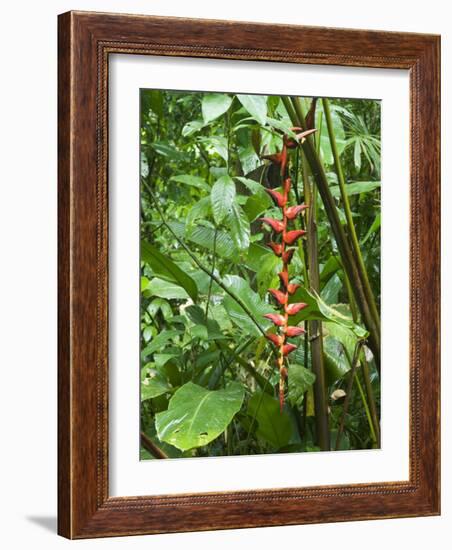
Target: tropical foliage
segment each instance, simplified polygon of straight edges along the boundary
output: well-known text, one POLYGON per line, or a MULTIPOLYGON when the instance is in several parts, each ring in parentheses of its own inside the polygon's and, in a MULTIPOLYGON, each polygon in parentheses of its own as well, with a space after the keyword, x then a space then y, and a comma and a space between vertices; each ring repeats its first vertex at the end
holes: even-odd
POLYGON ((380 106, 378 101, 349 99, 320 99, 222 93, 200 93, 142 90, 141 95, 141 401, 142 458, 209 456, 375 448, 379 446, 380 268, 380 106))

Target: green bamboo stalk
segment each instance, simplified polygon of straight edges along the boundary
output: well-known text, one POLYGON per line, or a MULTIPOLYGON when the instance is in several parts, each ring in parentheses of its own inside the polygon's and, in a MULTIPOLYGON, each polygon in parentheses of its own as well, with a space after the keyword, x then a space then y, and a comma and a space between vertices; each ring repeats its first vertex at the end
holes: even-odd
POLYGON ((333 126, 329 101, 327 98, 323 98, 322 102, 326 120, 330 143, 343 204, 347 223, 348 233, 351 239, 352 249, 356 259, 361 278, 363 282, 364 289, 376 326, 380 331, 380 317, 373 292, 372 291, 366 267, 363 258, 352 216, 349 199, 346 190, 346 186, 345 179, 337 147, 333 126))
MULTIPOLYGON (((316 432, 317 443, 322 451, 330 451, 330 442, 327 398, 323 351, 322 325, 320 321, 314 320, 308 321, 308 331, 311 348, 311 352, 312 370, 316 377, 314 384, 314 401, 316 432)), ((307 210, 307 232, 309 275, 309 283, 311 290, 320 293, 320 282, 318 256, 318 244, 316 218, 316 194, 315 190, 311 190, 307 170, 303 169, 303 174, 304 192, 305 202, 309 208, 307 210)))
POLYGON ((366 393, 369 407, 370 414, 372 421, 376 438, 376 443, 378 447, 380 447, 381 441, 380 424, 376 406, 376 402, 373 391, 370 379, 369 367, 367 359, 365 355, 365 350, 362 353, 362 372, 364 383, 366 393))
MULTIPOLYGON (((378 371, 380 363, 380 332, 374 321, 364 290, 357 265, 339 218, 334 200, 329 187, 323 165, 315 149, 310 135, 302 145, 303 149, 322 199, 328 217, 330 222, 346 273, 349 277, 357 303, 362 315, 365 324, 369 332, 369 344, 375 357, 378 371)), ((291 101, 286 97, 281 97, 293 124, 306 129, 304 117, 299 99, 295 97, 291 101)))

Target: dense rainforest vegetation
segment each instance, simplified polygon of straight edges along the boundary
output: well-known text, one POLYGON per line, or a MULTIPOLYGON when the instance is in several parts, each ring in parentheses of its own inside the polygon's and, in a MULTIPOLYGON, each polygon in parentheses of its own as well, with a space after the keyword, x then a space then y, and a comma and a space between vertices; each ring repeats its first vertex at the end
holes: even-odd
POLYGON ((379 448, 380 442, 380 102, 372 100, 316 98, 141 90, 141 459, 379 448))

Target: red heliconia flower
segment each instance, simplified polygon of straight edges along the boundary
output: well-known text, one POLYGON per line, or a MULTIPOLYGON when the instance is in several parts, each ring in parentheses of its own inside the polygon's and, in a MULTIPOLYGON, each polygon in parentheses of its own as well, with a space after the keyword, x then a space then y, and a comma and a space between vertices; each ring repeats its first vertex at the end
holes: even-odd
POLYGON ((291 245, 296 242, 296 240, 306 233, 306 231, 302 230, 291 230, 293 231, 289 231, 284 234, 284 240, 287 244, 291 245))
POLYGON ((265 188, 265 190, 272 198, 277 206, 282 207, 286 205, 287 201, 287 197, 285 197, 280 193, 271 189, 269 189, 265 188))
POLYGON ((292 149, 296 148, 298 146, 298 142, 294 139, 285 135, 284 134, 283 140, 284 144, 287 148, 292 149))
POLYGON ((307 206, 303 204, 301 205, 292 206, 290 207, 285 209, 285 214, 287 218, 291 220, 295 218, 299 214, 304 211, 307 207, 307 206))
POLYGON ((304 328, 296 326, 288 326, 286 329, 286 336, 289 337, 296 337, 304 333, 305 332, 304 328))
POLYGON ((271 241, 266 244, 273 250, 273 251, 277 256, 281 256, 283 250, 283 246, 280 244, 271 241))
POLYGON ((284 191, 287 195, 290 191, 291 187, 291 178, 289 177, 284 180, 283 189, 284 187, 284 191))
POLYGON ((272 343, 279 347, 283 342, 284 341, 284 337, 273 333, 268 332, 267 334, 266 332, 266 338, 270 340, 272 343))
POLYGON ((285 344, 282 348, 283 355, 286 356, 297 349, 297 346, 293 344, 289 343, 287 344, 285 344))
POLYGON ((268 313, 269 314, 265 314, 264 317, 269 319, 270 320, 277 326, 283 326, 285 323, 285 318, 284 316, 280 314, 276 314, 268 313))
POLYGON ((293 295, 296 291, 301 285, 299 284, 293 283, 289 283, 287 286, 287 290, 290 295, 293 295))
POLYGON ((292 258, 295 251, 295 249, 291 248, 289 249, 287 249, 282 255, 282 257, 284 264, 289 264, 292 258))
POLYGON ((288 315, 294 315, 298 313, 301 310, 307 307, 308 304, 299 302, 301 303, 295 303, 287 305, 286 306, 285 310, 288 315))
POLYGON ((269 225, 275 232, 279 233, 283 231, 284 229, 284 225, 282 221, 271 218, 263 217, 265 218, 260 218, 260 221, 269 225))
POLYGON ((279 290, 275 289, 269 289, 269 291, 272 295, 279 303, 279 304, 283 305, 287 303, 287 295, 279 290))

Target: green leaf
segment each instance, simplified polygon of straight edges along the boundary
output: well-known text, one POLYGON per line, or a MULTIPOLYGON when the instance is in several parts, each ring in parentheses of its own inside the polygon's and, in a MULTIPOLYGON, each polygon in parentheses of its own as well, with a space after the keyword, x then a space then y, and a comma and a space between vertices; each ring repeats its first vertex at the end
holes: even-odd
POLYGON ((348 328, 354 332, 359 338, 367 338, 368 332, 359 325, 354 323, 352 318, 345 315, 327 304, 317 295, 308 291, 305 287, 300 287, 292 298, 291 302, 303 302, 308 306, 299 313, 291 318, 291 324, 298 324, 303 320, 310 320, 331 321, 348 328))
MULTIPOLYGON (((376 181, 365 181, 361 182, 356 182, 350 183, 345 185, 347 195, 350 196, 357 194, 365 193, 372 191, 380 186, 382 182, 376 181)), ((330 186, 330 190, 332 194, 335 198, 339 198, 341 195, 339 185, 330 186)))
POLYGON ((198 201, 192 206, 187 215, 186 222, 186 226, 187 235, 189 235, 192 230, 194 226, 195 221, 200 218, 203 219, 207 219, 212 214, 211 207, 211 201, 210 196, 206 196, 208 197, 204 197, 198 201))
POLYGON ((202 129, 205 125, 203 121, 199 120, 194 120, 189 122, 183 127, 182 132, 182 136, 184 137, 188 137, 192 135, 202 129))
POLYGON ((182 160, 183 154, 172 147, 166 143, 160 142, 154 142, 149 145, 157 152, 157 153, 161 155, 169 158, 176 161, 182 160))
POLYGON ((162 374, 156 369, 147 365, 141 369, 141 401, 153 398, 171 391, 172 388, 162 374))
POLYGON ((162 254, 152 245, 146 241, 142 240, 141 243, 141 260, 149 264, 155 275, 164 280, 180 285, 195 302, 197 299, 197 288, 195 283, 191 277, 183 271, 170 259, 162 254))
POLYGON ((372 235, 375 232, 380 228, 381 224, 381 213, 378 213, 375 218, 372 224, 361 243, 363 246, 372 235))
POLYGON ((170 179, 173 181, 194 187, 205 191, 210 193, 210 187, 204 179, 200 177, 192 175, 184 174, 173 176, 170 179))
MULTIPOLYGON (((169 222, 170 226, 180 238, 186 238, 197 245, 210 251, 213 251, 215 238, 215 229, 212 227, 201 225, 196 226, 186 235, 185 224, 180 222, 169 222)), ((238 252, 230 235, 225 231, 218 230, 217 232, 215 249, 217 254, 223 258, 238 261, 239 259, 237 252, 238 252)))
POLYGON ((247 250, 250 244, 250 227, 248 217, 236 200, 232 204, 231 211, 227 217, 226 222, 230 230, 232 238, 236 246, 239 251, 247 250))
POLYGON ((311 387, 315 380, 315 375, 312 371, 297 363, 290 363, 288 371, 288 399, 291 404, 295 406, 299 406, 302 404, 305 392, 311 387))
POLYGON ((149 282, 148 289, 151 296, 155 296, 169 300, 172 299, 185 300, 189 299, 189 296, 185 290, 181 286, 159 278, 154 278, 149 282))
POLYGON ((217 118, 226 112, 229 108, 232 102, 232 99, 229 95, 220 93, 210 93, 204 95, 202 101, 202 110, 203 118, 206 123, 211 121, 217 118))
POLYGON ((240 94, 236 96, 242 105, 254 119, 262 125, 266 125, 267 109, 267 96, 263 95, 242 95, 240 94))
MULTIPOLYGON (((258 294, 251 289, 248 282, 236 275, 227 275, 223 281, 235 296, 239 297, 252 313, 263 330, 267 329, 272 324, 263 316, 267 313, 274 313, 275 311, 271 306, 263 301, 258 294)), ((261 333, 245 311, 232 297, 226 295, 224 299, 223 304, 233 323, 242 331, 255 336, 261 336, 261 333)))
POLYGON ((280 409, 279 400, 266 393, 256 392, 251 397, 248 403, 248 413, 255 421, 257 425, 256 430, 256 435, 271 445, 273 448, 278 449, 287 445, 291 439, 293 427, 291 419, 285 408, 281 413, 280 409))
POLYGON ((151 343, 142 350, 141 354, 141 358, 144 359, 156 351, 163 349, 168 341, 180 335, 183 331, 175 329, 171 330, 166 330, 157 335, 151 342, 151 343))
POLYGON ((168 443, 183 451, 203 446, 209 443, 220 435, 227 427, 241 407, 244 397, 244 389, 242 385, 236 382, 231 382, 224 390, 210 391, 198 385, 189 382, 177 390, 169 402, 168 410, 156 414, 155 423, 159 439, 168 443))
POLYGON ((324 301, 329 305, 334 304, 338 302, 338 296, 340 291, 342 287, 342 282, 336 272, 324 286, 321 292, 321 296, 324 301))
POLYGON ((228 176, 222 176, 213 185, 210 196, 211 198, 212 211, 214 219, 217 224, 221 224, 225 217, 231 213, 232 208, 236 194, 236 188, 233 179, 228 176))

